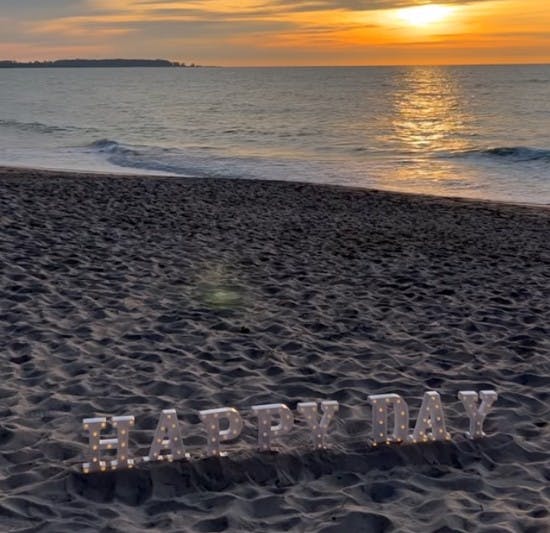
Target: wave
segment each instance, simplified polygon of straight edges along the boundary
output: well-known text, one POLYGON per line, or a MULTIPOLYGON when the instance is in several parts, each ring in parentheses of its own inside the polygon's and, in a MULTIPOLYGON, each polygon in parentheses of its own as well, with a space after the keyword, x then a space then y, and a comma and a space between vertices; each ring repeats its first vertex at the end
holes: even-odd
POLYGON ((232 158, 212 154, 212 146, 206 146, 187 150, 150 145, 132 145, 109 139, 99 139, 84 147, 86 151, 102 155, 110 164, 121 167, 154 172, 158 172, 187 177, 233 177, 248 174, 241 166, 247 159, 232 158), (240 166, 241 174, 235 169, 240 166))
POLYGON ((489 157, 495 159, 501 159, 508 162, 519 162, 540 161, 550 163, 550 150, 532 147, 514 146, 509 147, 504 146, 500 147, 495 147, 464 150, 443 154, 449 157, 489 157))
POLYGON ((15 129, 20 131, 40 133, 44 134, 55 133, 65 133, 70 132, 72 128, 42 123, 40 122, 24 122, 11 119, 0 119, 0 127, 15 129))
POLYGON ((266 178, 288 180, 290 176, 298 176, 305 181, 316 181, 323 172, 323 166, 311 161, 280 156, 233 154, 225 153, 223 149, 205 145, 182 148, 174 148, 155 145, 137 145, 120 142, 112 139, 104 138, 79 148, 87 153, 96 154, 111 165, 152 173, 159 172, 176 176, 202 178, 246 178, 259 179, 266 178))
POLYGON ((88 147, 101 153, 114 154, 122 154, 126 155, 130 154, 134 155, 138 155, 140 153, 135 149, 130 148, 116 141, 108 139, 101 139, 91 143, 88 147))

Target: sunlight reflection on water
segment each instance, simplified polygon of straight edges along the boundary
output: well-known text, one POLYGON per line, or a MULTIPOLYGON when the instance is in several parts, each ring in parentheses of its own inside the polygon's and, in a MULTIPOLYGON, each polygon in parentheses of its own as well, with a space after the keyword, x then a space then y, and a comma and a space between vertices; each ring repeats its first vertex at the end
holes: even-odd
POLYGON ((460 174, 460 180, 457 180, 457 168, 451 161, 434 161, 434 154, 443 153, 458 153, 471 147, 471 141, 467 140, 476 136, 474 117, 469 116, 464 102, 467 98, 457 78, 452 76, 448 69, 437 67, 414 67, 403 72, 392 95, 392 117, 390 131, 379 141, 390 146, 403 156, 400 162, 387 177, 393 182, 387 184, 388 188, 398 188, 408 182, 422 182, 422 192, 434 194, 444 194, 449 185, 474 191, 478 186, 473 175, 460 174))

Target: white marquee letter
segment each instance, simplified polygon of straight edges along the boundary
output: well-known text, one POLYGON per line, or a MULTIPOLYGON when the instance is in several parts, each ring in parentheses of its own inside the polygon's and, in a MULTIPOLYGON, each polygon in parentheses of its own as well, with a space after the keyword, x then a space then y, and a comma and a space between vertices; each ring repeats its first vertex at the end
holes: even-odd
POLYGON ((101 431, 107 428, 107 419, 104 417, 83 419, 83 428, 89 432, 89 448, 90 462, 82 464, 83 473, 87 473, 100 471, 105 472, 108 468, 117 469, 132 468, 134 465, 134 460, 128 458, 129 429, 134 423, 134 416, 122 416, 112 418, 112 426, 117 429, 117 437, 102 439, 100 435, 101 431), (117 450, 116 459, 101 460, 101 450, 117 450))
POLYGON ((388 444, 391 442, 406 442, 408 438, 409 424, 409 409, 407 404, 401 396, 396 394, 381 394, 368 396, 369 401, 372 405, 372 422, 373 426, 372 435, 375 444, 384 442, 388 444), (393 433, 388 435, 388 409, 391 405, 393 409, 393 433))
POLYGON ((291 410, 284 404, 267 404, 265 405, 253 406, 252 409, 258 418, 258 432, 259 430, 258 445, 260 450, 266 451, 271 449, 271 438, 276 437, 289 432, 292 428, 294 419, 291 410), (271 427, 272 417, 277 414, 280 419, 279 424, 275 426, 271 427))
POLYGON ((493 390, 480 391, 479 396, 482 401, 478 408, 478 394, 474 391, 459 391, 458 396, 463 404, 470 422, 469 428, 469 432, 466 432, 466 436, 471 439, 479 438, 485 436, 483 429, 483 424, 486 417, 493 404, 497 400, 498 396, 497 392, 493 390))
POLYGON ((446 432, 445 420, 442 406, 440 396, 437 392, 431 391, 425 393, 413 434, 408 438, 413 442, 425 442, 429 440, 450 440, 450 434, 446 432), (431 430, 431 433, 427 433, 427 430, 431 430))
POLYGON ((169 461, 180 459, 185 457, 184 447, 175 409, 162 410, 150 449, 148 459, 152 461, 166 459, 169 461), (164 450, 168 450, 170 454, 160 454, 164 450))
POLYGON ((205 410, 199 412, 199 416, 205 425, 207 432, 207 455, 214 456, 220 455, 220 442, 225 441, 232 440, 238 437, 242 431, 243 425, 242 419, 238 411, 233 408, 219 408, 215 409, 205 410), (229 424, 227 429, 220 431, 220 419, 228 420, 229 424))
POLYGON ((336 412, 338 411, 339 405, 337 401, 321 401, 321 407, 323 414, 319 422, 318 419, 318 407, 316 402, 312 402, 298 403, 297 408, 298 412, 304 415, 308 426, 311 430, 311 434, 316 448, 322 448, 326 447, 326 438, 329 425, 336 412))

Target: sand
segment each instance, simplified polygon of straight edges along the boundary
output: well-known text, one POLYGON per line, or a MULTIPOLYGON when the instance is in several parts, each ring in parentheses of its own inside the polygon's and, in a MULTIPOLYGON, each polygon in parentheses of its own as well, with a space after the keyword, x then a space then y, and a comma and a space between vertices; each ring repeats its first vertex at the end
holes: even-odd
POLYGON ((542 532, 550 530, 550 209, 292 183, 77 175, 31 170, 0 169, 0 332, 2 340, 0 398, 0 531, 314 531, 333 532, 430 531, 542 532), (136 470, 84 476, 77 470, 87 443, 80 422, 90 416, 135 414, 137 426, 130 440, 136 451, 146 453, 160 410, 173 407, 178 411, 189 451, 205 443, 197 410, 227 405, 238 407, 245 419, 245 430, 227 458, 144 466, 136 470), (372 449, 365 446, 371 431, 367 395, 395 391, 408 399, 413 420, 426 389, 441 392, 453 442, 372 449), (294 410, 298 401, 337 399, 342 405, 330 435, 331 450, 312 452, 304 423, 281 441, 279 454, 255 453, 255 424, 250 405, 283 401, 294 410), (471 442, 460 434, 468 425, 456 392, 494 388, 501 396, 486 421, 487 439, 471 442))

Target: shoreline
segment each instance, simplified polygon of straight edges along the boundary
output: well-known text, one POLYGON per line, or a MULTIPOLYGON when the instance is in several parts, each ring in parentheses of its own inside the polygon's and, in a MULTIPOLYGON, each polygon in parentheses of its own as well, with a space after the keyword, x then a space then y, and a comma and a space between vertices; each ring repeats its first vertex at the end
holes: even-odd
POLYGON ((550 208, 292 182, 86 174, 0 168, 0 335, 4 341, 1 356, 0 482, 4 491, 0 511, 5 530, 97 531, 107 529, 136 533, 156 526, 168 531, 320 531, 324 533, 440 530, 473 531, 506 527, 511 531, 543 531, 550 517, 548 387, 550 379, 550 208), (85 458, 87 439, 81 420, 91 417, 135 415, 128 448, 136 457, 147 455, 161 410, 176 408, 185 449, 203 448, 207 439, 198 412, 220 406, 233 407, 247 413, 240 438, 228 445, 229 457, 146 465, 139 469, 83 475, 74 469, 85 458), (440 392, 447 426, 457 432, 457 440, 365 451, 373 430, 368 395, 396 393, 409 400, 411 425, 418 417, 424 391, 440 392), (258 426, 248 407, 282 402, 294 411, 300 402, 339 401, 339 411, 331 423, 327 451, 311 451, 310 432, 301 417, 296 417, 294 430, 277 440, 278 453, 257 453, 258 426), (457 391, 491 389, 500 395, 483 425, 488 438, 469 442, 459 435, 469 429, 457 391))
POLYGON ((249 182, 285 185, 284 184, 323 188, 336 190, 353 191, 360 193, 386 194, 427 201, 442 201, 498 207, 515 207, 546 211, 550 211, 550 203, 537 204, 539 203, 518 202, 468 197, 438 195, 422 193, 335 184, 298 181, 267 179, 213 177, 188 177, 165 173, 160 174, 104 170, 106 171, 62 170, 50 168, 20 166, 10 166, 0 165, 0 179, 17 179, 22 177, 38 179, 45 178, 55 178, 72 180, 79 179, 107 178, 122 179, 138 179, 167 180, 193 182, 218 182, 222 183, 249 182))

